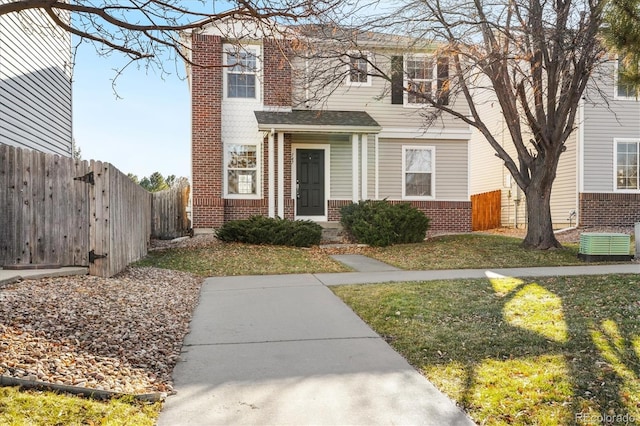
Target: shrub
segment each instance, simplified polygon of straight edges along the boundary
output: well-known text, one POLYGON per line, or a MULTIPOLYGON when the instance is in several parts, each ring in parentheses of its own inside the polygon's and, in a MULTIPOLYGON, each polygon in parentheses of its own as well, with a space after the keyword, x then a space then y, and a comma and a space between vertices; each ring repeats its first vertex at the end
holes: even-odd
POLYGON ((406 203, 392 204, 385 200, 376 201, 372 200, 368 200, 345 206, 341 209, 341 223, 345 229, 355 237, 358 242, 368 244, 372 246, 386 246, 401 243, 413 243, 423 241, 429 226, 429 219, 419 210, 406 203))
POLYGON ((293 221, 285 219, 275 218, 270 218, 262 216, 253 216, 245 220, 236 220, 227 222, 217 230, 216 234, 218 239, 227 242, 239 242, 253 244, 260 244, 279 245, 301 247, 306 247, 319 244, 321 239, 322 227, 316 223, 309 221, 293 221))

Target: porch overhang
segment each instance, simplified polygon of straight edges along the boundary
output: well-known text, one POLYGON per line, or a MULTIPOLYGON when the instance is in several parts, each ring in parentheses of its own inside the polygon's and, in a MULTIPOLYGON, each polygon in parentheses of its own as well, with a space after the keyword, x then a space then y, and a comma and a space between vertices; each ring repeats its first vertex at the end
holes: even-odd
POLYGON ((330 111, 308 110, 293 110, 291 111, 254 111, 258 124, 259 131, 269 131, 273 130, 277 132, 292 133, 346 133, 350 134, 357 133, 377 134, 383 129, 369 114, 363 111, 330 111))

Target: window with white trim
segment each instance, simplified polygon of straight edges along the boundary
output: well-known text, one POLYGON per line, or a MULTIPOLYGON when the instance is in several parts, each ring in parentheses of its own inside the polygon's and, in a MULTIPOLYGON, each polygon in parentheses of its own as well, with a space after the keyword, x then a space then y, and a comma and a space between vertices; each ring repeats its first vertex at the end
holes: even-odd
POLYGON ((225 53, 226 86, 225 93, 227 98, 241 98, 258 99, 258 47, 245 47, 241 48, 235 47, 229 47, 225 53))
POLYGON ((367 53, 354 53, 349 55, 348 71, 348 75, 346 81, 348 85, 359 86, 371 86, 371 75, 369 75, 369 61, 367 53))
POLYGON ((635 100, 637 99, 638 91, 632 84, 625 83, 622 77, 625 70, 625 66, 622 58, 618 58, 616 62, 615 71, 615 98, 620 99, 628 99, 635 100))
POLYGON ((402 161, 403 173, 403 199, 428 199, 434 197, 434 171, 435 151, 435 147, 415 146, 403 146, 403 157, 402 161))
POLYGON ((259 150, 257 144, 225 144, 226 152, 226 160, 225 164, 226 172, 226 195, 231 197, 242 198, 248 197, 249 198, 257 197, 259 194, 259 150))
POLYGON ((427 103, 425 97, 433 98, 437 90, 437 79, 435 57, 428 55, 414 55, 406 58, 404 66, 407 92, 405 101, 407 105, 412 105, 421 106, 427 103))
POLYGON ((623 141, 616 141, 616 190, 638 190, 639 186, 638 177, 639 179, 638 164, 640 141, 625 140, 623 141))

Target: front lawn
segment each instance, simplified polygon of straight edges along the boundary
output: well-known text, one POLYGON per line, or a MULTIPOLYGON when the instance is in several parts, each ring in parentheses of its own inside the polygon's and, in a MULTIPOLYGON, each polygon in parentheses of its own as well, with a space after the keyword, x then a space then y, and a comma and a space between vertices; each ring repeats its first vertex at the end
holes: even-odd
POLYGON ((330 258, 331 253, 354 253, 363 254, 406 270, 489 268, 507 267, 579 265, 584 263, 577 259, 578 245, 566 245, 564 249, 544 251, 528 250, 521 247, 519 238, 478 234, 463 234, 437 237, 418 244, 404 244, 381 248, 364 247, 360 248, 351 247, 344 249, 314 247, 310 249, 289 247, 232 243, 214 243, 206 247, 190 248, 174 248, 149 252, 146 258, 136 263, 137 266, 150 266, 194 273, 203 276, 218 276, 340 272, 350 271, 346 267, 330 258))
POLYGON ((135 266, 150 266, 193 273, 205 277, 243 275, 259 275, 305 273, 334 272, 344 272, 350 269, 332 259, 325 253, 317 248, 308 249, 278 246, 256 245, 233 243, 216 243, 207 247, 201 248, 179 248, 153 251, 149 252, 146 258, 137 262, 135 266))
POLYGON ((561 249, 543 251, 526 249, 521 246, 522 239, 495 235, 473 234, 462 234, 436 237, 419 244, 411 244, 397 245, 384 248, 368 249, 366 254, 379 260, 402 269, 411 270, 450 269, 498 268, 515 267, 558 266, 585 264, 577 258, 578 244, 567 244, 561 249))
POLYGON ((333 291, 437 387, 456 401, 480 424, 511 425, 601 424, 598 416, 608 416, 610 423, 640 424, 640 278, 634 275, 525 279, 495 277, 483 280, 446 281, 333 287, 333 291))

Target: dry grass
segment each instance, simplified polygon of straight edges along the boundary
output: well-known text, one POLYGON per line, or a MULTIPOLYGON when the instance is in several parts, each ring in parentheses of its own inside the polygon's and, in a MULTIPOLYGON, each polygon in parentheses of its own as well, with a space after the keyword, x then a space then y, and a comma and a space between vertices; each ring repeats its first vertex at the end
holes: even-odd
POLYGON ((20 391, 16 388, 0 387, 0 424, 11 426, 45 426, 58 425, 62 426, 87 425, 130 425, 151 426, 155 423, 160 411, 161 403, 151 404, 136 402, 129 398, 116 399, 105 402, 49 392, 29 391, 20 391))

